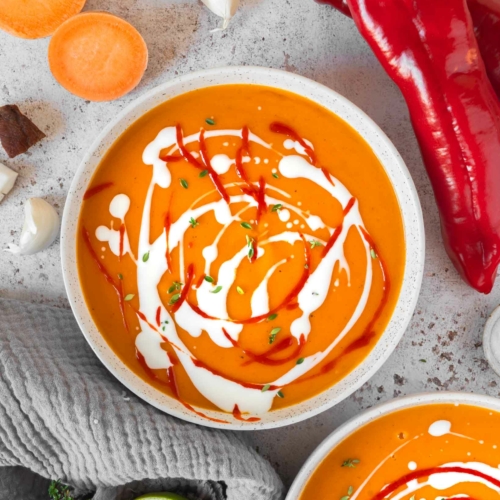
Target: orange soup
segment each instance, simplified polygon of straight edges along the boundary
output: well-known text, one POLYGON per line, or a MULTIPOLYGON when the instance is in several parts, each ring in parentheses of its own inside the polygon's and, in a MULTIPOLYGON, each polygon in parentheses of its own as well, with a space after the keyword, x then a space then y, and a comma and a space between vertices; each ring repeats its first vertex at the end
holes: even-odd
POLYGON ((232 85, 208 88, 183 94, 153 109, 137 121, 112 145, 96 170, 82 202, 78 235, 78 264, 83 293, 97 327, 119 358, 133 371, 156 388, 180 400, 186 407, 223 410, 243 419, 306 400, 341 380, 367 356, 385 329, 397 301, 404 271, 405 247, 403 226, 397 198, 383 167, 365 141, 348 124, 319 105, 291 93, 254 85, 232 85))
POLYGON ((437 499, 488 500, 498 500, 500 492, 500 413, 474 406, 447 404, 429 404, 394 412, 365 425, 345 439, 325 458, 311 476, 299 500, 347 499, 352 500, 433 500, 437 499))

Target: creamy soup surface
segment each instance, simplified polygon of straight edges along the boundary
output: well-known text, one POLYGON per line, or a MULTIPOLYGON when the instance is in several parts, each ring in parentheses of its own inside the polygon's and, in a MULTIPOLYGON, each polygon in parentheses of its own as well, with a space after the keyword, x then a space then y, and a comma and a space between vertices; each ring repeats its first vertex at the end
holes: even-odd
POLYGON ((260 414, 304 401, 341 380, 365 358, 381 336, 397 302, 404 270, 405 248, 403 225, 397 198, 381 164, 361 136, 341 119, 316 104, 296 95, 261 86, 234 85, 208 88, 183 94, 153 109, 132 125, 111 147, 99 165, 84 196, 79 221, 77 255, 83 293, 97 328, 120 359, 134 372, 156 388, 181 401, 189 409, 203 415, 200 409, 223 410, 240 419, 256 420, 260 414))
POLYGON ((479 407, 449 404, 431 404, 394 412, 365 425, 341 442, 321 463, 311 476, 299 500, 347 499, 352 500, 450 500, 494 500, 500 497, 500 413, 479 407))

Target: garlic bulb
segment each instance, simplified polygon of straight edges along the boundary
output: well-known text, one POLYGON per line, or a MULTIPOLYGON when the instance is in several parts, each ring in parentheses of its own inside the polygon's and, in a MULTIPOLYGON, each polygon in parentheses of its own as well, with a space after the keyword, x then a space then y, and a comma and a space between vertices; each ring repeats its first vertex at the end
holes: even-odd
POLYGON ((0 163, 0 202, 3 200, 4 196, 8 194, 11 190, 17 178, 18 174, 4 165, 0 163))
POLYGON ((202 0, 203 3, 215 14, 223 19, 222 26, 212 31, 217 31, 225 29, 228 25, 230 20, 234 15, 238 8, 240 0, 202 0))
POLYGON ((25 217, 20 240, 19 246, 11 244, 7 250, 15 254, 26 255, 30 255, 36 253, 45 249, 51 245, 57 237, 59 230, 59 216, 53 207, 43 199, 37 198, 31 198, 26 202, 25 209, 25 217))

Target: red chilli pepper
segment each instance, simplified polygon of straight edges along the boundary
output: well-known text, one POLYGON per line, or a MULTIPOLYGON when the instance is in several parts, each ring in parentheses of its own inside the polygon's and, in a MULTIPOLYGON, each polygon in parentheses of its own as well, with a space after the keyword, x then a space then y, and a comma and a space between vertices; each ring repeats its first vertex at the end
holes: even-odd
POLYGON ((440 213, 443 238, 448 254, 465 280, 478 291, 487 293, 491 291, 500 261, 500 104, 488 79, 474 34, 471 17, 463 0, 353 0, 348 0, 349 7, 358 28, 389 75, 399 87, 405 97, 440 213))

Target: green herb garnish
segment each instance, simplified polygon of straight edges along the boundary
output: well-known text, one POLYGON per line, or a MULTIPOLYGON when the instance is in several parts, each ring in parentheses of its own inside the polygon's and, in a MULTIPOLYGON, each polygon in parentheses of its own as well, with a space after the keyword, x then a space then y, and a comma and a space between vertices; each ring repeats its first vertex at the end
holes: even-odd
POLYGON ((296 363, 298 365, 302 364, 304 362, 304 358, 299 358, 296 363))
POLYGON ((51 500, 74 500, 74 498, 71 494, 68 486, 61 483, 59 479, 56 481, 51 481, 48 489, 48 493, 51 500))
POLYGON ((169 294, 174 292, 175 290, 179 291, 183 285, 184 284, 176 281, 175 280, 168 290, 168 292, 169 294))
POLYGON ((285 397, 282 391, 280 389, 277 394, 279 396, 277 397, 283 398, 285 397))
POLYGON ((236 289, 238 293, 238 294, 243 295, 244 293, 243 289, 241 287, 237 286, 236 289))
POLYGON ((147 262, 149 259, 150 253, 149 251, 147 252, 143 255, 142 260, 143 262, 147 262))
POLYGON ((185 179, 181 178, 180 181, 181 186, 186 189, 188 189, 188 183, 185 179))
POLYGON ((351 486, 349 486, 348 490, 347 495, 343 496, 340 500, 349 500, 354 491, 354 488, 351 486))
POLYGON ((371 256, 374 260, 377 256, 377 255, 373 248, 371 248, 370 253, 371 256))
POLYGON ((180 298, 181 294, 180 293, 176 293, 178 294, 175 294, 170 298, 169 305, 172 305, 176 303, 180 298))
POLYGON ((276 204, 272 206, 271 210, 272 212, 276 212, 280 213, 279 212, 282 208, 283 205, 281 204, 276 204))
POLYGON ((223 287, 219 285, 215 289, 210 291, 210 293, 215 293, 213 294, 219 293, 222 289, 223 287))
POLYGON ((268 391, 269 390, 271 386, 270 384, 267 384, 263 386, 261 391, 264 392, 268 391))
POLYGON ((125 301, 129 301, 133 299, 135 296, 135 294, 127 294, 124 298, 125 301))
POLYGON ((311 249, 313 249, 318 246, 323 246, 323 245, 320 241, 314 240, 310 240, 311 249))
POLYGON ((204 177, 209 173, 208 170, 204 170, 200 172, 199 177, 199 178, 203 178, 204 177))
POLYGON ((208 118, 205 120, 207 124, 211 125, 215 125, 215 121, 213 119, 209 118, 208 118))
POLYGON ((208 275, 204 277, 204 280, 210 283, 213 283, 214 279, 210 276, 209 277, 208 275))
POLYGON ((360 463, 360 460, 358 459, 347 459, 342 463, 341 467, 353 468, 357 467, 355 466, 360 463))
POLYGON ((123 275, 120 273, 118 273, 118 278, 121 280, 123 280, 123 275))
POLYGON ((275 319, 277 319, 275 318, 279 315, 276 313, 271 314, 269 317, 268 315, 267 321, 271 321, 275 319))
POLYGON ((281 327, 276 327, 271 330, 269 338, 269 344, 271 344, 275 341, 277 334, 281 331, 281 327))
POLYGON ((251 230, 252 228, 251 224, 250 224, 247 222, 241 222, 240 224, 243 228, 251 230))
POLYGON ((191 217, 189 221, 189 222, 191 226, 191 228, 195 228, 198 224, 199 226, 199 222, 192 217, 191 217))
POLYGON ((251 259, 252 259, 253 255, 254 255, 254 251, 253 247, 250 247, 248 251, 248 258, 251 259))
POLYGON ((277 173, 272 173, 272 176, 277 179, 279 179, 279 177, 277 173))

